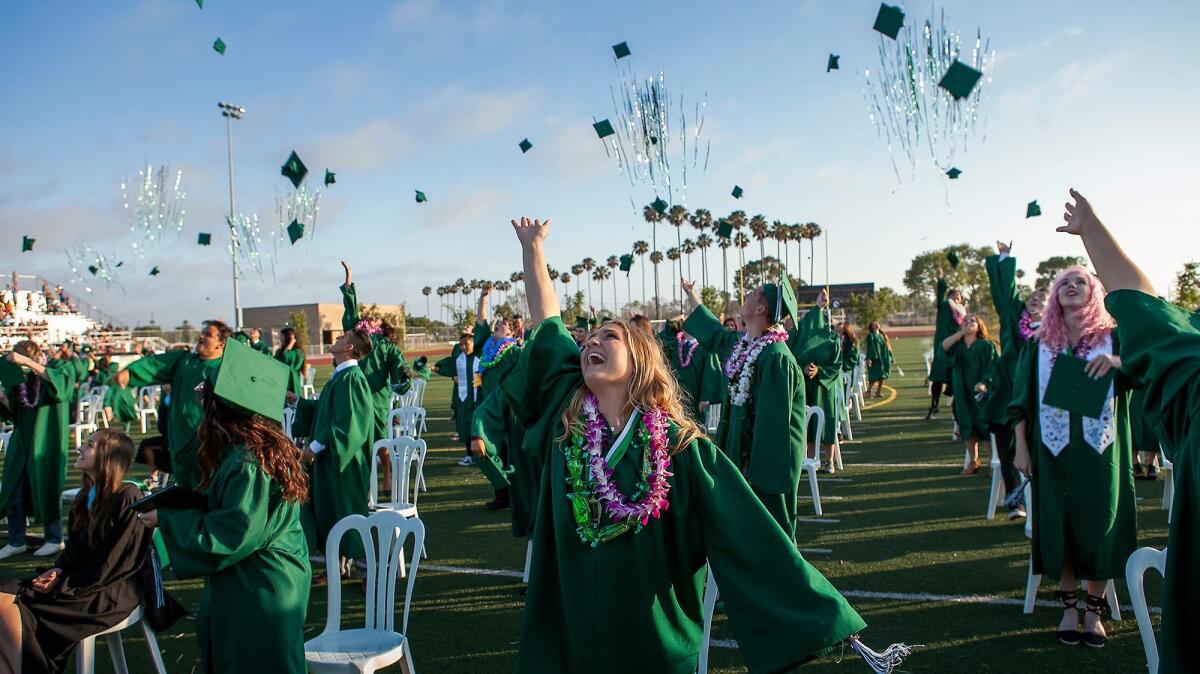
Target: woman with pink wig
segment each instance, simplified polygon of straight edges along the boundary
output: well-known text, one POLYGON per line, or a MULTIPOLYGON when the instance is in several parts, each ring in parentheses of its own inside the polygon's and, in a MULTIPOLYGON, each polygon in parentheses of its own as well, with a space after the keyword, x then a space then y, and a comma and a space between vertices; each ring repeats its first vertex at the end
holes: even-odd
POLYGON ((1056 634, 1062 644, 1104 647, 1107 638, 1101 619, 1107 580, 1123 576, 1126 559, 1136 549, 1136 506, 1131 460, 1127 381, 1120 374, 1121 362, 1114 330, 1116 323, 1104 308, 1105 292, 1098 279, 1080 266, 1065 269, 1054 282, 1041 323, 1029 348, 1024 349, 1017 367, 1009 411, 1016 442, 1015 468, 1031 477, 1033 518, 1032 555, 1033 572, 1060 580, 1056 596, 1065 609, 1056 634), (1117 376, 1110 385, 1099 418, 1086 417, 1045 403, 1047 385, 1057 360, 1067 354, 1086 360, 1085 373, 1096 380, 1115 370, 1117 376), (1086 581, 1085 611, 1079 611, 1077 590, 1080 580, 1086 581))

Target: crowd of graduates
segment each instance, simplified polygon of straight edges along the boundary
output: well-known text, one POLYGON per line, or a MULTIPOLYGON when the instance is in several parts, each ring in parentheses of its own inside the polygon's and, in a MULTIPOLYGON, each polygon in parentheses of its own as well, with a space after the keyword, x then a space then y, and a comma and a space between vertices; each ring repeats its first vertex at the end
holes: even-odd
MULTIPOLYGON (((746 665, 754 672, 784 671, 846 644, 876 671, 891 671, 911 650, 901 643, 873 651, 858 638, 867 623, 796 548, 798 487, 806 458, 833 472, 846 383, 863 360, 870 395, 879 396, 893 366, 890 339, 876 322, 861 341, 852 325, 834 325, 825 297, 802 314, 789 281, 766 283, 747 294, 734 316, 718 317, 703 304, 694 283, 682 280, 691 310, 657 330, 641 315, 566 326, 544 259, 551 222, 512 221, 522 255, 529 317, 493 317, 484 287, 476 318, 448 357, 427 368, 424 358, 408 362, 386 320, 362 315, 349 266, 345 264, 343 333, 332 345, 333 374, 314 401, 301 395, 304 354, 293 331, 273 355, 254 331, 238 337, 221 321, 207 321, 194 350, 143 356, 125 368, 96 364, 69 346, 47 359, 33 342, 21 342, 0 368, 0 411, 14 422, 0 495, 10 534, 0 558, 26 551, 26 514, 43 522, 45 543, 35 554, 59 556, 53 569, 0 591, 0 669, 60 672, 75 642, 117 623, 153 594, 144 571, 160 545, 177 577, 205 579, 197 621, 204 667, 211 672, 305 672, 303 629, 311 586, 352 577, 363 552, 356 541, 343 544, 336 559, 321 555, 331 528, 345 516, 367 514, 373 466, 391 467, 374 443, 388 437, 392 397, 431 373, 452 378, 451 409, 464 465, 477 465, 496 491, 488 509, 510 509, 513 537, 529 540, 530 568, 516 669, 523 672, 695 671, 703 630, 702 596, 710 571, 746 665), (65 533, 60 512, 72 398, 88 379, 128 391, 151 383, 165 387, 161 445, 142 454, 116 429, 93 433, 75 463, 85 476, 65 533), (143 494, 123 481, 133 460, 145 460, 196 497, 191 507, 163 506, 134 514, 128 507, 143 494), (809 424, 808 408, 819 407, 827 421, 820 436, 809 424), (290 437, 283 432, 284 406, 293 407, 290 437)), ((1105 645, 1101 611, 1106 580, 1120 576, 1136 543, 1131 418, 1174 460, 1177 504, 1171 525, 1162 617, 1161 672, 1189 671, 1187 637, 1200 633, 1199 586, 1189 571, 1200 555, 1196 499, 1200 350, 1200 319, 1160 299, 1077 192, 1059 231, 1081 236, 1098 275, 1077 267, 1064 271, 1046 293, 1022 299, 1015 282, 1015 260, 1005 245, 986 263, 1000 324, 999 345, 957 292, 940 279, 929 416, 937 413, 943 392, 951 394, 957 431, 968 447, 967 475, 978 470, 979 445, 994 437, 1008 491, 1019 495, 1028 479, 1034 509, 1033 570, 1057 578, 1064 615, 1054 634, 1065 644, 1105 645), (1094 414, 1072 402, 1052 404, 1061 388, 1098 401, 1094 414)), ((168 625, 181 610, 166 598, 152 605, 155 620, 168 625)), ((110 407, 119 421, 129 403, 123 394, 110 407)))

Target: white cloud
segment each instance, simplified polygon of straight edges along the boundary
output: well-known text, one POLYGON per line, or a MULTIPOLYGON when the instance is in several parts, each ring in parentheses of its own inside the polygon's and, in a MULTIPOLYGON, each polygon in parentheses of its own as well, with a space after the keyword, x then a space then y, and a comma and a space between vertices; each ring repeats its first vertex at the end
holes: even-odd
POLYGON ((473 192, 463 192, 459 190, 451 190, 445 197, 431 198, 424 219, 425 223, 437 227, 458 227, 481 223, 495 219, 498 212, 502 212, 510 200, 507 194, 499 190, 488 188, 484 188, 473 192))
POLYGON ((389 12, 389 20, 396 28, 425 27, 432 21, 440 17, 440 12, 437 0, 402 0, 394 5, 389 12))
POLYGON ((368 171, 380 169, 387 166, 397 159, 410 153, 415 148, 415 142, 411 134, 397 121, 389 119, 376 119, 348 132, 328 137, 318 142, 316 155, 327 158, 326 163, 350 171, 368 171))

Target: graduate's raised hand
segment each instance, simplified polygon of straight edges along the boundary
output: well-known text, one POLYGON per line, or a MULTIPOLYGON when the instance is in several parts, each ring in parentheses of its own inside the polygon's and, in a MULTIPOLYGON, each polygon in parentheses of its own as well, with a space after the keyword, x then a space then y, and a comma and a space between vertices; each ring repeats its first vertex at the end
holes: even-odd
POLYGON ((1012 245, 1012 242, 1007 243, 1007 244, 1001 241, 997 241, 996 244, 997 251, 999 255, 1006 255, 1010 253, 1012 245))
POLYGON ((681 276, 680 280, 682 289, 690 301, 693 309, 697 308, 703 303, 700 295, 696 289, 697 282, 688 279, 681 276))
POLYGON ((1089 202, 1079 193, 1072 188, 1069 192, 1075 203, 1066 202, 1063 217, 1067 224, 1057 228, 1056 231, 1080 236, 1092 226, 1098 220, 1089 202))
POLYGON ((551 219, 541 220, 523 217, 519 220, 512 220, 511 223, 522 246, 531 246, 539 243, 545 240, 548 235, 552 221, 551 219))
POLYGON ((816 301, 816 305, 821 309, 825 309, 828 305, 829 301, 828 296, 826 290, 822 289, 819 294, 816 301))
POLYGON ((352 278, 352 271, 350 266, 344 260, 340 262, 344 269, 344 283, 347 288, 350 286, 352 278))
POLYGON ((936 278, 939 279, 943 279, 944 277, 944 270, 939 265, 936 269, 936 278))
POLYGON ((487 282, 481 286, 481 297, 488 297, 493 289, 493 285, 491 282, 487 282))

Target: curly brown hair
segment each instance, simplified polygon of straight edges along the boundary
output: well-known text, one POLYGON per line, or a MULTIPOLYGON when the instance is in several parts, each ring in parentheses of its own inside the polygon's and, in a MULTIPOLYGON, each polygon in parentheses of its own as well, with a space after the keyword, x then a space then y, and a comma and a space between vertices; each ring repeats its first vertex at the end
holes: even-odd
POLYGON ((212 391, 212 386, 205 384, 201 397, 204 415, 197 433, 201 443, 198 453, 198 465, 202 476, 196 490, 203 490, 209 483, 227 448, 239 445, 256 459, 260 467, 282 487, 283 500, 294 503, 307 501, 309 488, 307 472, 302 467, 300 450, 284 435, 279 425, 261 416, 244 413, 220 401, 212 391))

